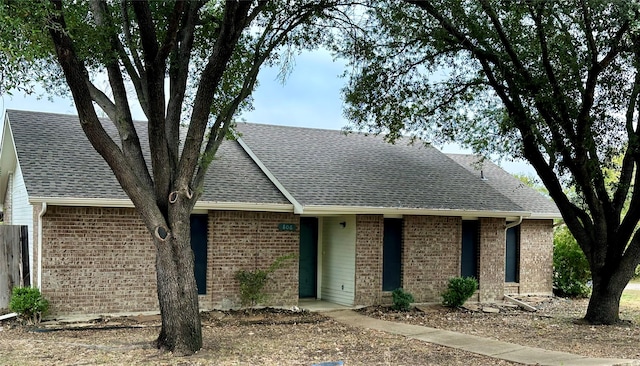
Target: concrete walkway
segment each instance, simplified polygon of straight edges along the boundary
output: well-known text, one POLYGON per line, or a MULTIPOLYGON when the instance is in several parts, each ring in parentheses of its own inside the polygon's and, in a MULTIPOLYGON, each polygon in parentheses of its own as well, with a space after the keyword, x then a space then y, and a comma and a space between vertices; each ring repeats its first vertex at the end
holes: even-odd
POLYGON ((322 313, 340 322, 352 326, 377 330, 427 342, 454 348, 499 359, 532 365, 569 366, 587 366, 640 365, 640 360, 591 358, 563 352, 552 351, 540 348, 528 347, 455 332, 426 327, 380 320, 361 315, 351 310, 339 310, 322 313))

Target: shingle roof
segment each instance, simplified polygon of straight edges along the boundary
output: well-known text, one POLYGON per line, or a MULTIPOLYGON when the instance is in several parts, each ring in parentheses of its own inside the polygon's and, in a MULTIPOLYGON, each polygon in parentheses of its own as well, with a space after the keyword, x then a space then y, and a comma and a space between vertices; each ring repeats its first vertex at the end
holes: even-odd
POLYGON ((543 215, 551 217, 560 217, 559 211, 554 202, 523 183, 518 179, 487 159, 479 163, 479 157, 467 154, 448 154, 447 156, 474 174, 479 176, 481 170, 488 184, 507 197, 528 211, 539 215, 543 215))
POLYGON ((242 138, 289 192, 303 205, 351 206, 401 208, 416 208, 440 210, 523 211, 521 207, 434 148, 420 144, 410 145, 402 141, 392 145, 384 142, 382 138, 355 133, 346 135, 340 131, 253 124, 238 124, 242 138))
MULTIPOLYGON (((31 197, 118 199, 127 198, 109 167, 99 154, 94 150, 81 129, 77 116, 12 110, 7 110, 18 156, 28 193, 31 197)), ((290 204, 287 200, 264 175, 237 143, 233 141, 224 141, 208 173, 205 192, 200 201, 223 202, 240 202, 290 204)), ((148 141, 146 128, 137 128, 141 141, 148 141)), ((104 124, 106 130, 115 136, 115 127, 106 120, 104 124)), ((148 149, 144 152, 149 156, 148 149)))
MULTIPOLYGON (((434 148, 418 144, 410 145, 401 140, 394 145, 384 142, 382 138, 355 133, 346 135, 340 131, 241 123, 237 125, 242 140, 290 194, 304 206, 393 209, 524 213, 558 213, 554 205, 532 189, 522 189, 512 183, 515 179, 495 165, 487 166, 485 173, 491 179, 483 180, 470 168, 464 156, 448 157, 434 148)), ((100 199, 126 199, 125 195, 107 165, 86 139, 76 116, 45 113, 11 110, 7 112, 29 197, 100 199)), ((290 203, 262 171, 237 141, 224 141, 207 175, 204 194, 200 202, 286 205, 290 203)), ((144 122, 140 122, 139 134, 141 141, 148 141, 144 122)), ((109 121, 104 121, 105 129, 115 135, 115 129, 109 121)))

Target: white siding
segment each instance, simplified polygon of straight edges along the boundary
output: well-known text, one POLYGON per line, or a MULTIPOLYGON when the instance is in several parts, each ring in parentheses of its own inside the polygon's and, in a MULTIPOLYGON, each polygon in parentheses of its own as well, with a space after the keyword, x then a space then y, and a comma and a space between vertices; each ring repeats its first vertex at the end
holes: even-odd
MULTIPOLYGON (((30 272, 33 276, 33 267, 36 264, 33 255, 34 254, 33 247, 34 238, 33 221, 33 206, 29 204, 27 191, 19 164, 17 164, 14 176, 12 190, 12 225, 28 225, 29 255, 29 261, 31 268, 30 272)), ((31 283, 34 284, 34 279, 31 277, 31 283)))
POLYGON ((355 216, 328 217, 323 218, 322 227, 322 280, 321 293, 322 299, 328 301, 343 305, 349 306, 353 305, 354 298, 355 278, 355 258, 356 224, 355 216), (346 223, 345 228, 339 223, 346 223))

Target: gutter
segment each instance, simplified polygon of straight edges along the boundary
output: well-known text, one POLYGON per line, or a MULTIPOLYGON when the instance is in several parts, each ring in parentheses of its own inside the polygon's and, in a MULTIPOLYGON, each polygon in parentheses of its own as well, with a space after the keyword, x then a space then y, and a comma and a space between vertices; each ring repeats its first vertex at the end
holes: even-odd
POLYGON ((243 140, 240 136, 236 140, 238 143, 254 162, 283 195, 289 200, 293 206, 294 210, 294 214, 303 214, 303 207, 274 175, 243 140))
POLYGON ((497 211, 475 210, 447 209, 402 208, 355 206, 321 205, 304 205, 305 214, 322 216, 324 215, 347 214, 373 214, 396 215, 418 215, 441 216, 470 217, 491 217, 495 218, 518 217, 521 222, 524 217, 529 217, 532 213, 524 211, 497 211))
POLYGON ((38 289, 42 290, 42 246, 43 248, 42 242, 43 232, 42 234, 43 228, 43 222, 42 220, 47 211, 47 203, 42 201, 42 207, 40 212, 38 215, 38 255, 37 266, 38 270, 37 279, 37 285, 38 289))
MULTIPOLYGON (((131 200, 127 199, 86 198, 64 197, 52 197, 29 197, 29 203, 32 204, 46 203, 53 206, 93 207, 135 208, 131 200)), ((219 202, 198 200, 193 209, 208 210, 230 210, 253 211, 286 212, 291 212, 294 206, 290 203, 259 203, 237 202, 219 202)))

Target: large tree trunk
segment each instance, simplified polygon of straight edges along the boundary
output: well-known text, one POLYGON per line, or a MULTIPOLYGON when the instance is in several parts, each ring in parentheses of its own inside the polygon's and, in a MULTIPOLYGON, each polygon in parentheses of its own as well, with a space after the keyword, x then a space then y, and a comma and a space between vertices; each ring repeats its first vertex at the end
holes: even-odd
POLYGON ((156 263, 157 277, 157 289, 162 321, 162 328, 157 341, 157 348, 168 350, 178 355, 187 355, 195 353, 202 348, 202 338, 197 287, 194 272, 194 256, 190 243, 190 217, 189 212, 185 211, 168 224, 172 227, 171 234, 163 241, 154 237, 157 253, 156 263))
MULTIPOLYGON (((588 307, 584 320, 591 324, 616 324, 619 320, 619 304, 622 293, 628 281, 623 280, 620 275, 613 275, 605 270, 601 269, 597 271, 592 270, 593 288, 588 307)), ((617 269, 618 273, 621 270, 617 269)))

